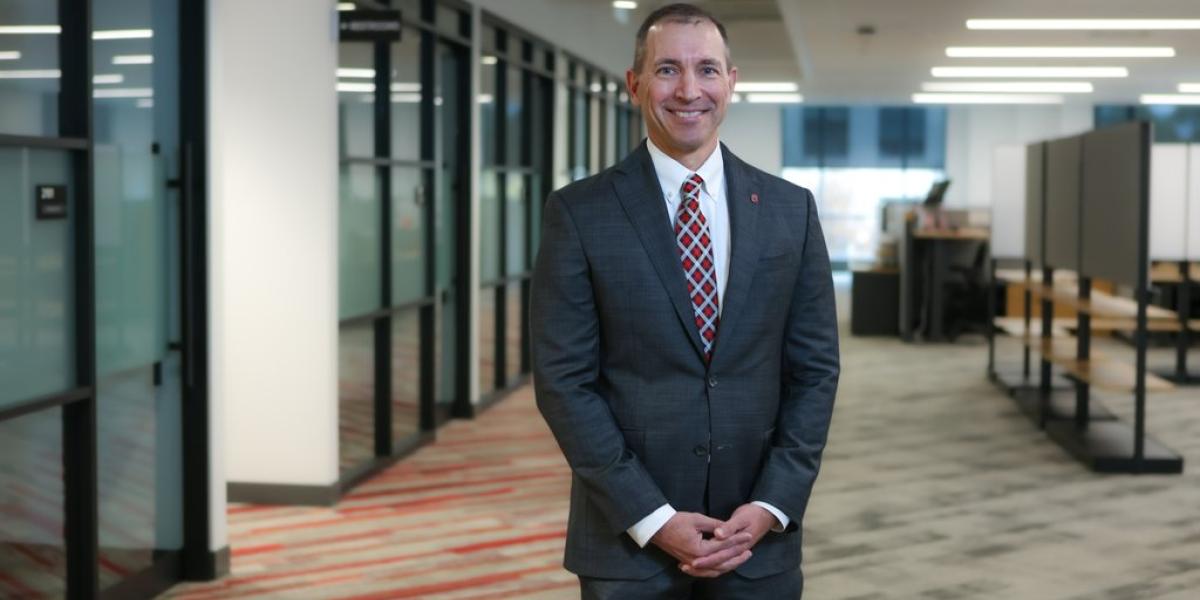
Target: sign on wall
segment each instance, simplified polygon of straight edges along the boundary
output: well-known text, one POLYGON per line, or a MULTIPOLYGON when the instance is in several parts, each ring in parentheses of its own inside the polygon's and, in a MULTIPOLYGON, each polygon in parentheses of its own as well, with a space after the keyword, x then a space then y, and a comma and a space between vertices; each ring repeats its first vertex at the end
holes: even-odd
POLYGON ((353 10, 353 11, 339 11, 339 37, 341 41, 388 42, 398 42, 401 38, 401 13, 397 10, 353 10))
POLYGON ((67 218, 67 188, 63 185, 40 185, 35 185, 35 196, 36 216, 37 220, 58 220, 67 218))

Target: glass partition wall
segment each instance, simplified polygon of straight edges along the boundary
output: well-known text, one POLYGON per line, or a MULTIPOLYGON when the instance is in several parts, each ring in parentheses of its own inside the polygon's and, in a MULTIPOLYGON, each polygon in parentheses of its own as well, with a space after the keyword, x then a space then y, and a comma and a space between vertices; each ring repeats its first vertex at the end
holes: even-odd
POLYGON ((460 355, 463 315, 458 283, 463 267, 457 240, 463 239, 460 207, 466 194, 464 142, 468 122, 466 57, 469 46, 469 14, 463 6, 423 1, 396 2, 404 24, 399 42, 340 42, 338 75, 340 183, 339 216, 339 462, 343 490, 421 444, 435 428, 439 413, 449 415, 455 402, 468 397, 456 373, 465 372, 460 355))
POLYGON ((567 163, 571 181, 581 179, 619 162, 633 149, 640 145, 642 123, 639 111, 630 104, 623 79, 610 75, 578 58, 568 55, 566 74, 568 136, 567 163))
POLYGON ((203 186, 202 81, 181 78, 181 73, 203 73, 203 2, 186 8, 176 0, 18 0, 0 4, 0 49, 6 56, 0 86, 0 383, 0 597, 150 598, 186 574, 198 575, 208 551, 207 414, 204 371, 203 186), (187 31, 180 28, 182 10, 190 19, 187 31))
POLYGON ((551 187, 553 132, 553 73, 555 57, 551 46, 498 19, 484 15, 479 95, 481 122, 482 164, 479 212, 480 216, 479 361, 480 403, 485 405, 504 391, 522 383, 530 371, 528 328, 529 285, 541 222, 541 206, 551 187))

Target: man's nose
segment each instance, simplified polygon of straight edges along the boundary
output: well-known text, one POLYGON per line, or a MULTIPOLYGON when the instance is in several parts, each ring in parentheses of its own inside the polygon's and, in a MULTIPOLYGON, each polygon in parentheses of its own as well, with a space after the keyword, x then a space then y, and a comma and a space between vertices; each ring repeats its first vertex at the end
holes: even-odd
POLYGON ((682 102, 690 102, 696 100, 700 97, 700 89, 697 77, 689 71, 685 71, 680 78, 676 87, 675 92, 676 99, 682 102))

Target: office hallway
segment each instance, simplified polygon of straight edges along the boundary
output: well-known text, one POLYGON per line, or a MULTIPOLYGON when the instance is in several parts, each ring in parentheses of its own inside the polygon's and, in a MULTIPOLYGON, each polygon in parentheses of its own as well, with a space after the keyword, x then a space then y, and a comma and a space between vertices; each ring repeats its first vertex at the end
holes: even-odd
MULTIPOLYGON (((844 373, 825 466, 806 519, 806 598, 813 600, 1008 599, 1133 599, 1184 600, 1200 588, 1200 432, 1195 389, 1152 396, 1148 431, 1185 455, 1187 473, 1181 476, 1096 476, 1084 470, 1047 439, 983 378, 986 349, 979 338, 966 338, 957 345, 906 345, 897 340, 843 336, 844 373)), ((439 439, 358 490, 333 509, 236 507, 230 510, 234 576, 214 584, 181 586, 169 597, 190 600, 225 598, 286 598, 577 599, 575 579, 559 567, 567 502, 567 469, 534 406, 528 386, 471 422, 454 422, 439 432, 439 439)), ((1104 403, 1120 414, 1129 414, 1132 400, 1114 396, 1104 403)), ((1169 355, 1157 350, 1153 358, 1160 362, 1169 355)), ((1016 356, 1010 346, 1001 355, 1016 356)))

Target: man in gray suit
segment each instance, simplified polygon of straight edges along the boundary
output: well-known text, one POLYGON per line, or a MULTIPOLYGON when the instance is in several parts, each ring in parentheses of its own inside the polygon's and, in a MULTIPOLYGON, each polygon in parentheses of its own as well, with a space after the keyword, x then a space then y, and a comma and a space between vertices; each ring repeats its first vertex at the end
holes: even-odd
POLYGON ((802 589, 800 524, 813 486, 827 435, 839 373, 838 339, 830 265, 811 192, 746 165, 718 142, 718 131, 736 80, 723 26, 708 13, 689 5, 667 5, 651 14, 639 30, 633 68, 627 74, 628 91, 642 111, 649 139, 615 167, 552 193, 545 204, 542 242, 534 271, 531 315, 536 399, 573 472, 565 567, 580 576, 583 598, 698 598, 745 599, 798 598, 802 589))

